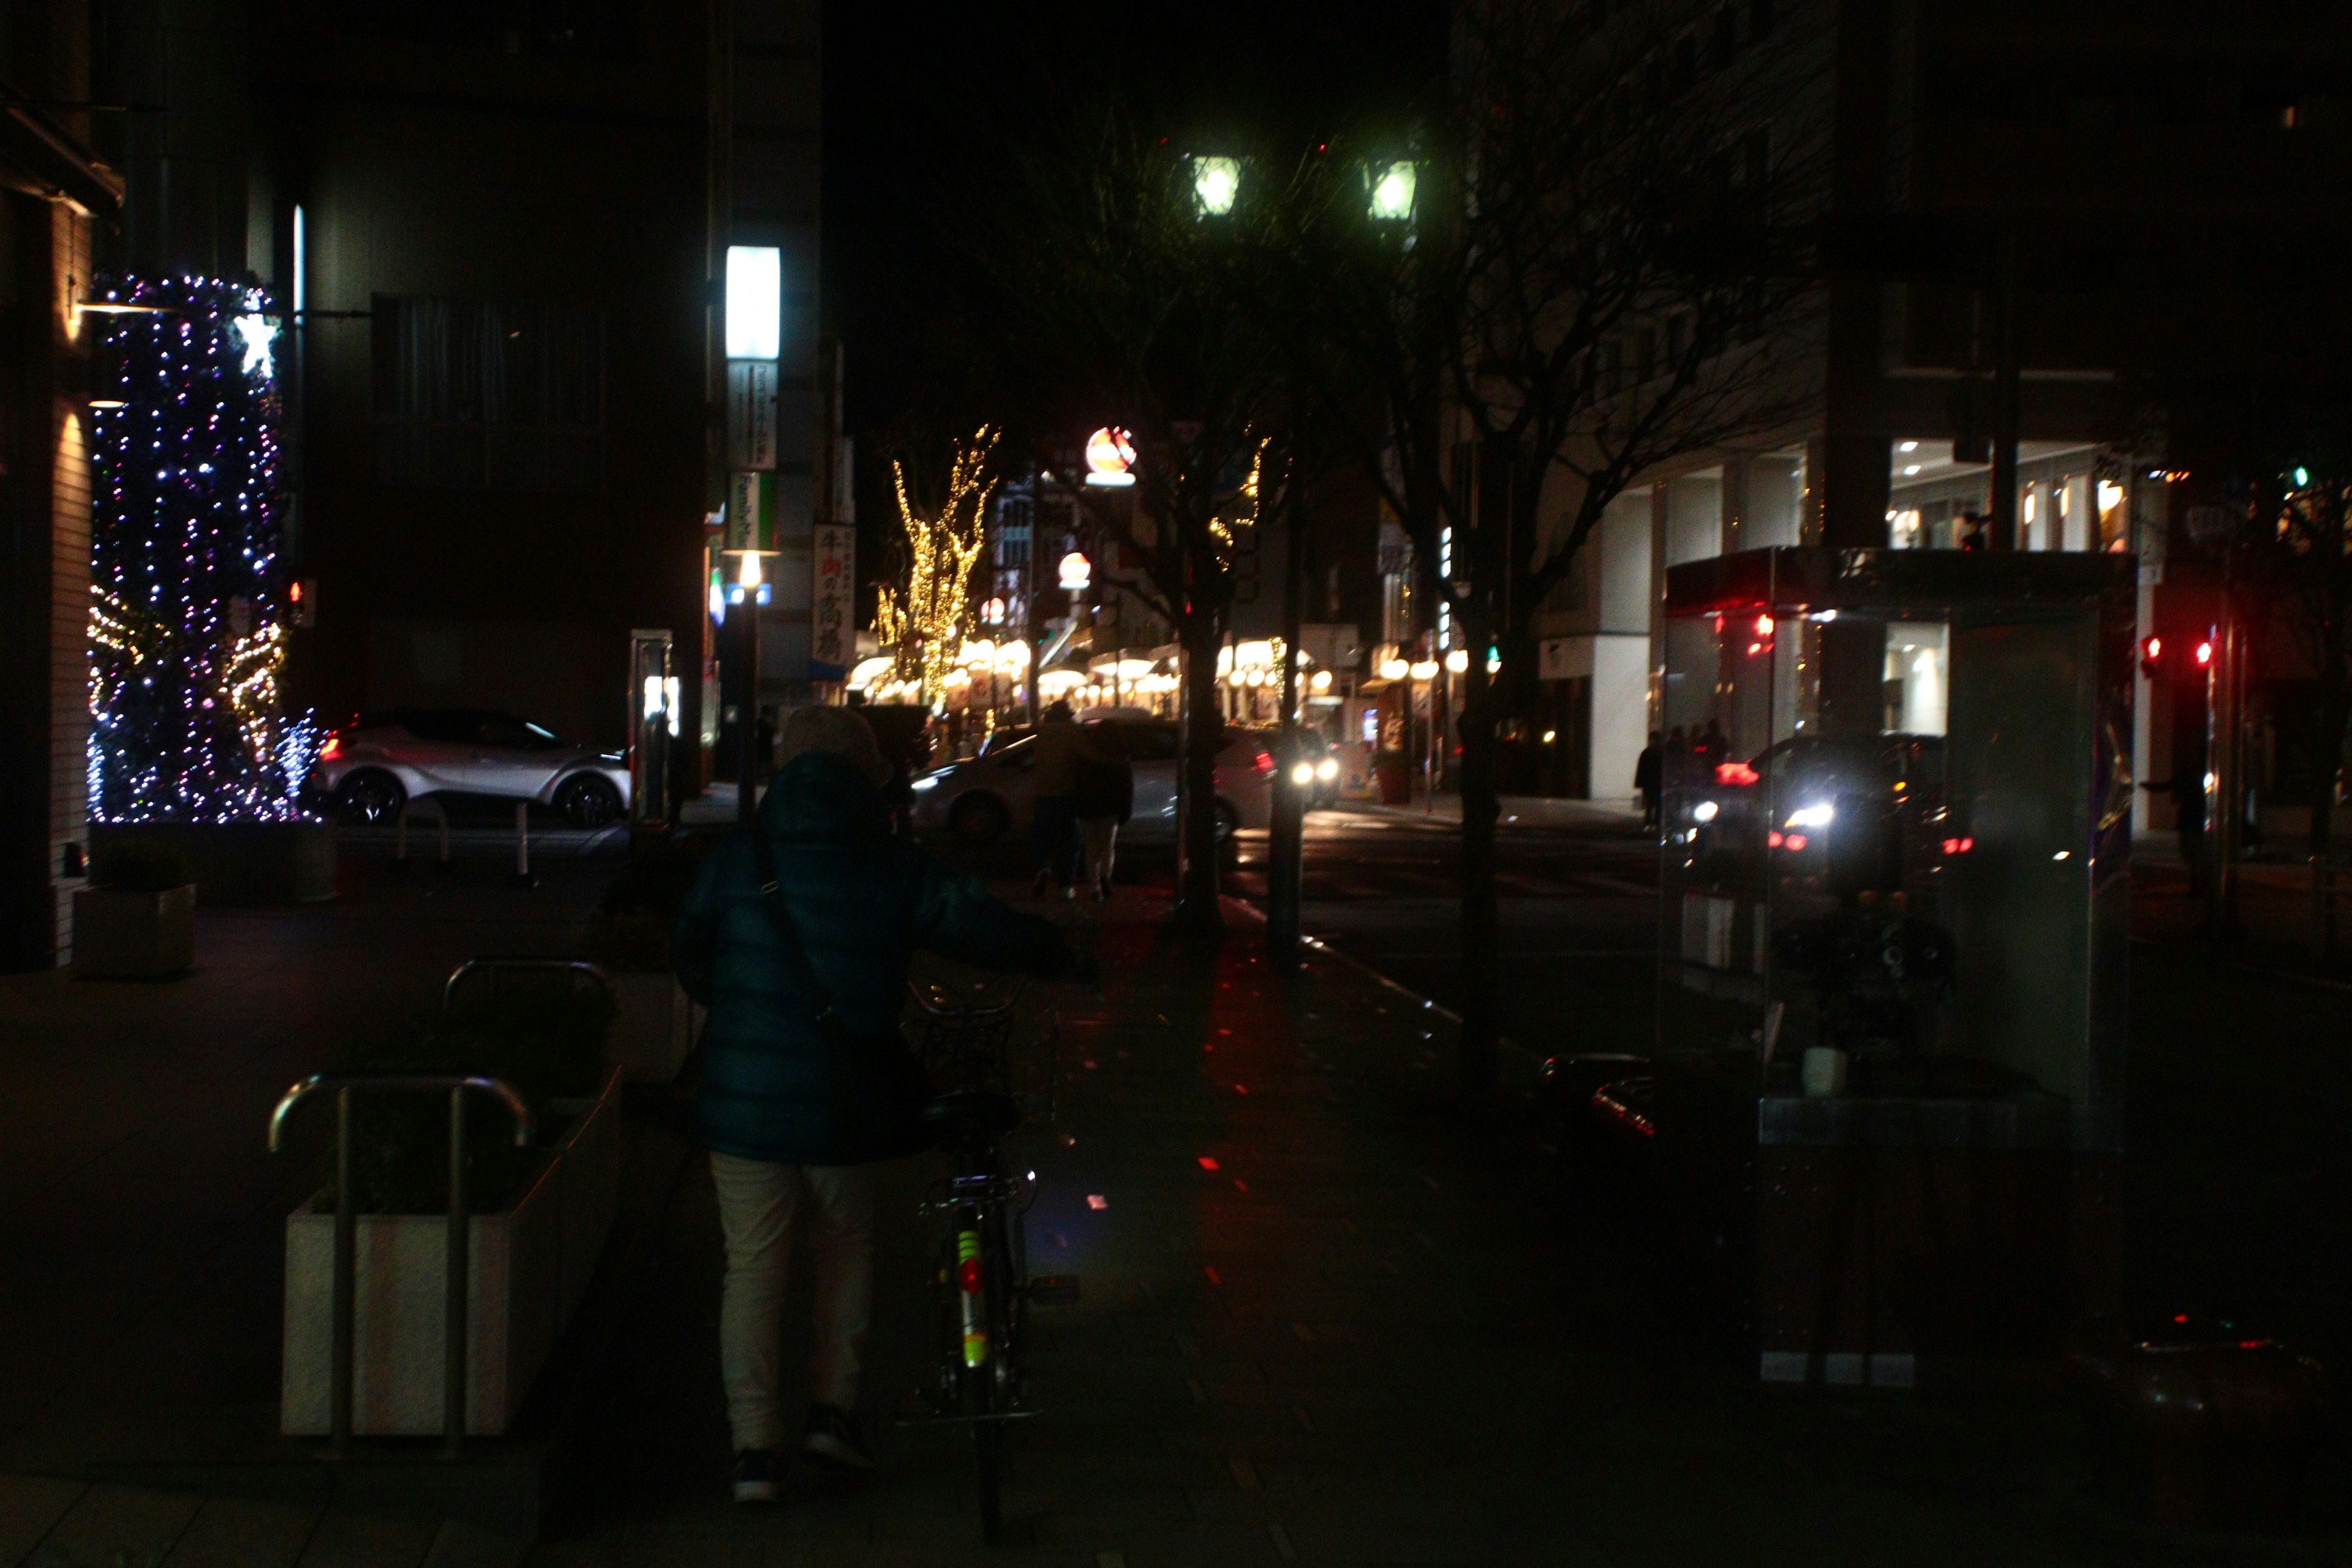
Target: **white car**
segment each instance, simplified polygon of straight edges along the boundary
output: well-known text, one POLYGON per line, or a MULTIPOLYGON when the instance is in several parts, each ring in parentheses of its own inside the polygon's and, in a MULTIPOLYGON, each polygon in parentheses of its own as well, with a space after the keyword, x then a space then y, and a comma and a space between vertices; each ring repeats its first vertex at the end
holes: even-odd
MULTIPOLYGON (((979 757, 949 764, 912 780, 914 830, 922 837, 950 836, 982 844, 1030 829, 1034 807, 1034 737, 1024 736, 979 757)), ((1168 721, 1125 719, 1093 721, 1117 730, 1135 772, 1132 816, 1121 837, 1138 843, 1174 842, 1176 835, 1178 727, 1168 721)), ((1260 734, 1228 725, 1215 763, 1216 814, 1221 840, 1238 829, 1264 829, 1268 824, 1275 759, 1260 734)))
POLYGON ((309 784, 312 793, 331 802, 348 820, 362 824, 390 823, 410 799, 433 793, 520 799, 556 807, 575 827, 597 828, 620 819, 628 809, 631 779, 624 756, 562 740, 545 728, 514 714, 487 710, 407 710, 364 714, 328 737, 309 784))

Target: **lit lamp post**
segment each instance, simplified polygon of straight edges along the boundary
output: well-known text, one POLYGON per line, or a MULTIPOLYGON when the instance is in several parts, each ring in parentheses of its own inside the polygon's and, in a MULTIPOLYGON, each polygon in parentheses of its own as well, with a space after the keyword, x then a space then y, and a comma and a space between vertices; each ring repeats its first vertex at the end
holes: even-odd
POLYGON ((725 352, 728 452, 727 553, 740 557, 735 583, 726 595, 730 604, 743 605, 739 710, 740 773, 738 816, 746 826, 752 822, 757 805, 757 742, 761 679, 758 626, 761 607, 771 600, 761 557, 776 552, 778 524, 778 400, 782 333, 782 254, 779 247, 730 245, 725 257, 723 338, 725 352))
POLYGON ((765 577, 761 558, 775 552, 747 548, 721 552, 737 558, 736 580, 726 592, 728 605, 743 606, 738 644, 744 668, 744 702, 738 720, 740 746, 739 820, 747 826, 754 820, 757 805, 757 697, 760 660, 759 608, 772 602, 772 588, 765 577))

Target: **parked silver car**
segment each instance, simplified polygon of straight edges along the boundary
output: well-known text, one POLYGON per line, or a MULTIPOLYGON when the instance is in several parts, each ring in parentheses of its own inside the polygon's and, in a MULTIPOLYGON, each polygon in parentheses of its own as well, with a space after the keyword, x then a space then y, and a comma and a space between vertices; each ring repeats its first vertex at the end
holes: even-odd
MULTIPOLYGON (((921 836, 950 835, 972 842, 986 842, 1030 829, 1034 807, 1034 737, 1025 735, 975 758, 949 764, 912 780, 914 829, 921 836)), ((1121 837, 1138 843, 1172 842, 1176 836, 1178 728, 1168 721, 1124 719, 1095 721, 1117 731, 1134 766, 1133 814, 1121 837)), ((1270 784, 1276 763, 1260 734, 1229 726, 1216 761, 1216 809, 1221 838, 1238 829, 1264 829, 1270 816, 1270 784)))
POLYGON ((411 798, 435 793, 527 800, 555 807, 575 826, 593 829, 614 822, 627 811, 631 780, 624 756, 562 740, 544 727, 510 713, 484 710, 410 710, 363 714, 329 737, 309 784, 311 791, 357 823, 390 822, 411 798))

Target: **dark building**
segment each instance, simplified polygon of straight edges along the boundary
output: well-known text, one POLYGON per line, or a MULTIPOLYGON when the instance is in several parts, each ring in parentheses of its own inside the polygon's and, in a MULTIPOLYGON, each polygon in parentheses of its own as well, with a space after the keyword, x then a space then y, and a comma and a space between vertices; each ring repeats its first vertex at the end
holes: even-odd
POLYGON ((0 966, 22 970, 50 965, 70 942, 70 892, 79 884, 86 810, 87 667, 85 647, 89 602, 89 489, 84 404, 86 346, 97 326, 78 310, 94 271, 118 247, 123 179, 98 151, 91 104, 92 34, 87 0, 26 0, 0 15, 0 516, 5 516, 9 547, 0 593, 0 856, 5 856, 5 912, 0 912, 0 966))
MULTIPOLYGON (((270 6, 256 22, 255 137, 272 184, 269 264, 299 321, 301 572, 316 583, 316 622, 292 660, 294 699, 335 715, 371 706, 442 704, 515 709, 563 733, 619 746, 627 735, 632 630, 668 632, 689 734, 716 739, 707 603, 718 538, 705 527, 726 499, 719 285, 730 244, 781 248, 783 330, 776 405, 782 561, 771 563, 764 697, 807 679, 810 531, 831 398, 819 398, 816 320, 817 13, 807 0, 754 0, 666 17, 656 6, 608 4, 458 8, 270 6)), ((701 783, 694 746, 678 748, 688 790, 701 783)))
POLYGON ((289 708, 338 720, 365 708, 428 703, 520 710, 562 732, 617 747, 630 735, 636 634, 667 633, 680 697, 673 783, 698 790, 719 739, 719 637, 709 609, 731 483, 722 281, 731 245, 774 250, 776 340, 757 406, 773 530, 758 699, 764 707, 804 699, 841 671, 811 657, 814 583, 835 505, 837 359, 818 340, 818 9, 814 0, 734 0, 679 12, 634 0, 429 6, 189 0, 25 0, 0 17, 0 499, 11 532, 0 706, 5 714, 5 963, 26 968, 66 962, 86 818, 89 499, 85 442, 93 280, 191 273, 257 284, 281 328, 274 353, 283 403, 279 477, 289 570, 305 590, 283 681, 289 708))
MULTIPOLYGON (((2211 603, 2175 542, 2189 502, 2219 499, 2210 443, 2168 391, 2217 375, 2311 376, 2339 357, 2348 314, 2331 267, 2352 216, 2352 18, 2339 6, 1969 3, 1956 0, 1667 1, 1588 10, 1657 55, 1628 64, 1627 89, 1650 114, 1695 116, 1737 129, 1725 151, 1796 175, 1768 193, 1775 222, 1818 227, 1824 287, 1776 332, 1771 351, 1808 397, 1805 415, 1650 475, 1622 496, 1547 610, 1541 651, 1543 728, 1577 751, 1552 770, 1579 793, 1625 799, 1644 731, 1682 721, 1657 688, 1664 655, 1657 589, 1664 568, 1727 551, 1788 543, 1947 550, 2008 507, 2014 549, 2131 552, 2141 563, 2141 634, 2204 624, 2211 603), (2015 468, 1996 479, 2003 312, 2015 380, 2015 468)), ((1925 638, 1886 650, 1885 680, 1916 709, 1940 700, 1940 647, 1925 638)), ((2170 703, 2142 683, 2134 753, 2140 778, 2171 773, 2170 703)), ((1609 357, 1635 376, 1679 323, 1664 319, 1633 330, 1609 357)))

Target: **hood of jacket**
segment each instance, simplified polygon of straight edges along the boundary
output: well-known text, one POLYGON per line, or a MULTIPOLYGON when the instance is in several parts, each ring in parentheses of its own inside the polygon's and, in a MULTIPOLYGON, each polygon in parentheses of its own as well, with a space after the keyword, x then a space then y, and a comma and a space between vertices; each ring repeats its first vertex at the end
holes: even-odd
POLYGON ((887 800, 849 761, 829 753, 811 752, 796 756, 774 775, 758 811, 757 823, 761 833, 780 842, 845 843, 882 839, 890 833, 887 800))

